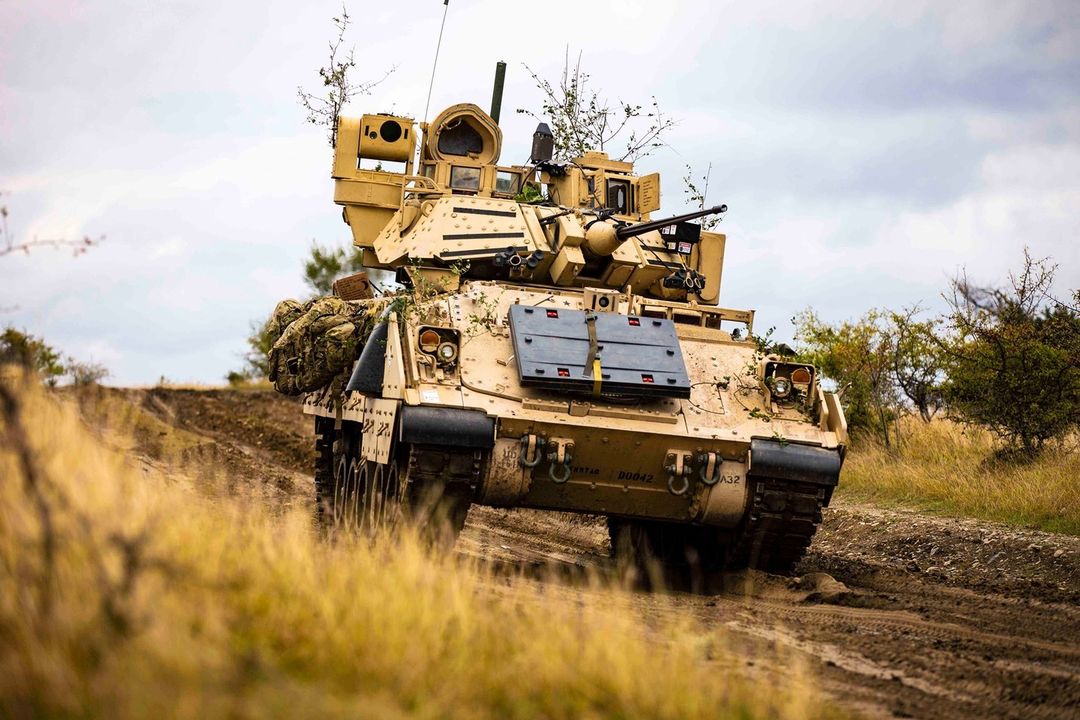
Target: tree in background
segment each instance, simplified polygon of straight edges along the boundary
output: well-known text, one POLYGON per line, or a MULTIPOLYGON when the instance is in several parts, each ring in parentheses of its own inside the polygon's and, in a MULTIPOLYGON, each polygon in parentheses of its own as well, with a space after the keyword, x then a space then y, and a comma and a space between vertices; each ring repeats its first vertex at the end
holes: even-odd
POLYGON ((60 351, 48 344, 42 339, 8 325, 0 335, 0 365, 15 364, 25 368, 40 378, 48 386, 55 387, 61 378, 68 377, 73 385, 79 386, 94 385, 109 376, 108 369, 103 365, 92 361, 84 362, 70 356, 65 359, 60 351))
POLYGON ((943 403, 941 388, 944 377, 943 365, 944 355, 939 338, 941 321, 937 319, 922 321, 915 320, 920 311, 917 306, 900 312, 889 312, 888 318, 892 347, 892 373, 897 387, 915 408, 924 422, 930 422, 943 403))
POLYGON ((836 382, 849 425, 853 429, 863 429, 880 434, 888 448, 893 440, 890 428, 897 415, 899 399, 892 375, 895 351, 886 313, 872 309, 856 322, 844 322, 835 326, 824 323, 812 310, 807 309, 794 318, 800 359, 813 364, 828 378, 836 382))
POLYGON ((109 370, 103 364, 92 361, 80 361, 73 357, 69 356, 66 361, 65 373, 71 380, 71 384, 77 387, 84 387, 98 384, 110 375, 109 370))
POLYGON ((61 353, 43 340, 9 325, 0 336, 0 364, 17 364, 30 370, 39 376, 50 386, 55 386, 57 382, 66 372, 61 353))
POLYGON ((1080 311, 1053 299, 1050 294, 1057 266, 1046 259, 1034 260, 1026 249, 1022 271, 1010 275, 1007 287, 997 288, 974 285, 963 275, 952 282, 946 323, 953 336, 943 345, 946 361, 945 398, 953 415, 961 420, 985 426, 1005 441, 1010 449, 1022 451, 1028 458, 1038 454, 1047 441, 1064 437, 1080 425, 1080 311))
POLYGON ((247 339, 248 349, 243 355, 243 368, 238 371, 231 371, 227 374, 226 378, 229 383, 234 385, 266 378, 269 373, 269 365, 268 354, 274 342, 274 336, 269 326, 269 317, 264 320, 252 320, 249 326, 249 334, 247 339))
MULTIPOLYGON (((704 174, 698 179, 694 180, 694 171, 691 165, 686 165, 686 175, 682 178, 684 186, 684 195, 689 205, 696 210, 704 210, 706 206, 711 176, 712 163, 710 162, 704 174)), ((703 230, 711 231, 722 221, 719 216, 714 215, 698 220, 703 230)))
POLYGON ((526 69, 543 95, 540 113, 518 107, 517 112, 550 124, 554 137, 554 160, 569 161, 589 150, 610 152, 610 146, 618 140, 622 143, 621 152, 616 159, 633 162, 665 144, 664 136, 675 124, 674 120, 663 115, 656 98, 652 96, 648 107, 620 100, 613 102, 601 96, 591 85, 591 76, 581 70, 581 53, 573 69, 569 64, 569 49, 567 49, 563 71, 557 85, 539 75, 526 65, 526 69))
POLYGON ((336 280, 346 275, 363 270, 362 251, 351 246, 347 248, 342 247, 332 248, 323 247, 313 241, 309 257, 304 264, 304 281, 315 296, 331 294, 336 280))

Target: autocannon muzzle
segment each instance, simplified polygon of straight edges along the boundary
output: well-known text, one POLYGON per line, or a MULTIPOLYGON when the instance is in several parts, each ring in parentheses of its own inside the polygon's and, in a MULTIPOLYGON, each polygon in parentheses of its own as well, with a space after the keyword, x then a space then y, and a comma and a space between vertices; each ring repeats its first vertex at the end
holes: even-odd
POLYGON ((620 242, 632 237, 658 230, 677 223, 692 220, 711 215, 724 213, 728 209, 725 203, 717 206, 667 218, 618 227, 615 233, 620 242))
POLYGON ((608 219, 607 215, 598 213, 598 217, 585 225, 585 245, 589 252, 596 256, 609 256, 627 239, 662 229, 675 224, 707 216, 726 212, 728 208, 724 204, 713 207, 662 219, 633 224, 618 224, 608 219))

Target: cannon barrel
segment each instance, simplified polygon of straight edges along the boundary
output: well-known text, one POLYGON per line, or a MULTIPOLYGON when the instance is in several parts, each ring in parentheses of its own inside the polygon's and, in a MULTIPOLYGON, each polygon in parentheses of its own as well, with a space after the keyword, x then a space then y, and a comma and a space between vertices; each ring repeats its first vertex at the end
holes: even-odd
POLYGON ((615 230, 616 237, 620 241, 662 228, 675 223, 696 219, 710 215, 722 213, 727 211, 727 206, 722 204, 714 207, 658 220, 654 220, 620 227, 615 230))

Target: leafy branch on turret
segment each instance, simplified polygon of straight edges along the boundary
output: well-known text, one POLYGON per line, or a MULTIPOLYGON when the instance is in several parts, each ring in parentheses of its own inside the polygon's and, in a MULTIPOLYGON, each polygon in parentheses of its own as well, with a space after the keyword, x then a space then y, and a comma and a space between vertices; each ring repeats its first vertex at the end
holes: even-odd
MULTIPOLYGON (((706 206, 711 176, 712 164, 710 161, 703 176, 698 180, 694 180, 694 170, 690 164, 686 165, 686 175, 682 178, 684 185, 684 194, 689 205, 694 208, 704 210, 706 206)), ((721 221, 721 216, 709 216, 699 221, 703 230, 709 231, 716 227, 721 221)))
POLYGON ((618 100, 613 103, 599 94, 590 84, 591 76, 581 70, 581 52, 575 64, 571 69, 568 48, 562 74, 558 84, 553 84, 525 64, 526 69, 543 95, 540 114, 526 108, 518 108, 517 112, 551 124, 555 140, 555 160, 569 161, 589 150, 608 151, 609 145, 621 137, 625 137, 625 149, 617 159, 631 162, 648 155, 654 150, 665 145, 664 136, 677 122, 661 112, 657 99, 653 96, 647 106, 618 100))
POLYGON ((307 114, 307 122, 316 125, 325 125, 328 129, 328 141, 331 147, 335 146, 338 121, 342 109, 354 96, 370 94, 373 88, 380 84, 397 69, 394 65, 377 80, 354 83, 349 73, 356 67, 355 47, 350 47, 347 51, 343 49, 346 33, 351 22, 351 18, 343 4, 340 16, 333 17, 332 21, 337 31, 336 37, 329 42, 329 56, 327 65, 319 68, 318 73, 323 89, 319 94, 306 91, 302 85, 297 88, 299 103, 307 114))

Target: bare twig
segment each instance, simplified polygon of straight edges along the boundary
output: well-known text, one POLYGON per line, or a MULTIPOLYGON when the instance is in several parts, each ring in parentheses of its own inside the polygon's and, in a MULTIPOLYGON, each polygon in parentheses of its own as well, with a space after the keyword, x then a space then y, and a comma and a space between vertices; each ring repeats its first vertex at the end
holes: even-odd
POLYGON ((342 47, 351 19, 344 4, 340 16, 331 19, 337 30, 337 35, 329 44, 329 56, 327 66, 319 68, 318 72, 323 88, 320 95, 309 92, 299 85, 297 91, 300 104, 307 114, 307 122, 317 125, 326 125, 328 129, 328 141, 332 148, 335 144, 338 121, 342 109, 355 95, 368 94, 396 69, 396 65, 390 68, 377 80, 353 84, 349 76, 350 72, 356 67, 355 48, 349 48, 347 52, 342 47))
MULTIPOLYGON (((693 177, 694 173, 692 167, 687 163, 686 168, 686 175, 682 178, 684 183, 684 193, 692 206, 698 209, 705 210, 710 184, 712 163, 710 162, 700 181, 702 183, 700 187, 693 177)), ((722 219, 716 215, 700 220, 701 227, 707 231, 716 227, 722 219)))
POLYGON ((54 239, 41 239, 35 238, 29 241, 16 243, 9 239, 0 249, 0 257, 19 252, 29 255, 32 249, 48 247, 56 249, 63 248, 72 249, 74 257, 85 253, 92 247, 104 241, 104 236, 95 239, 85 235, 82 239, 76 240, 54 239))
POLYGON ((590 84, 591 76, 581 70, 581 52, 572 69, 569 63, 569 49, 567 47, 563 71, 557 86, 540 76, 526 64, 525 67, 543 96, 540 112, 519 108, 517 112, 551 124, 555 140, 555 158, 559 160, 571 160, 589 150, 608 151, 609 145, 621 137, 625 137, 625 149, 617 159, 634 161, 648 155, 655 149, 664 145, 663 135, 677 123, 662 114, 657 99, 653 96, 647 111, 643 106, 618 100, 613 103, 600 95, 590 84))
MULTIPOLYGON (((87 235, 80 239, 40 239, 36 237, 28 241, 18 242, 10 229, 8 219, 10 214, 7 205, 0 205, 0 257, 16 253, 30 254, 32 249, 47 247, 56 249, 61 248, 70 248, 75 256, 83 254, 92 247, 104 241, 104 236, 93 238, 87 235)), ((7 308, 0 308, 1 312, 7 308)), ((0 196, 6 193, 0 192, 0 196)))

